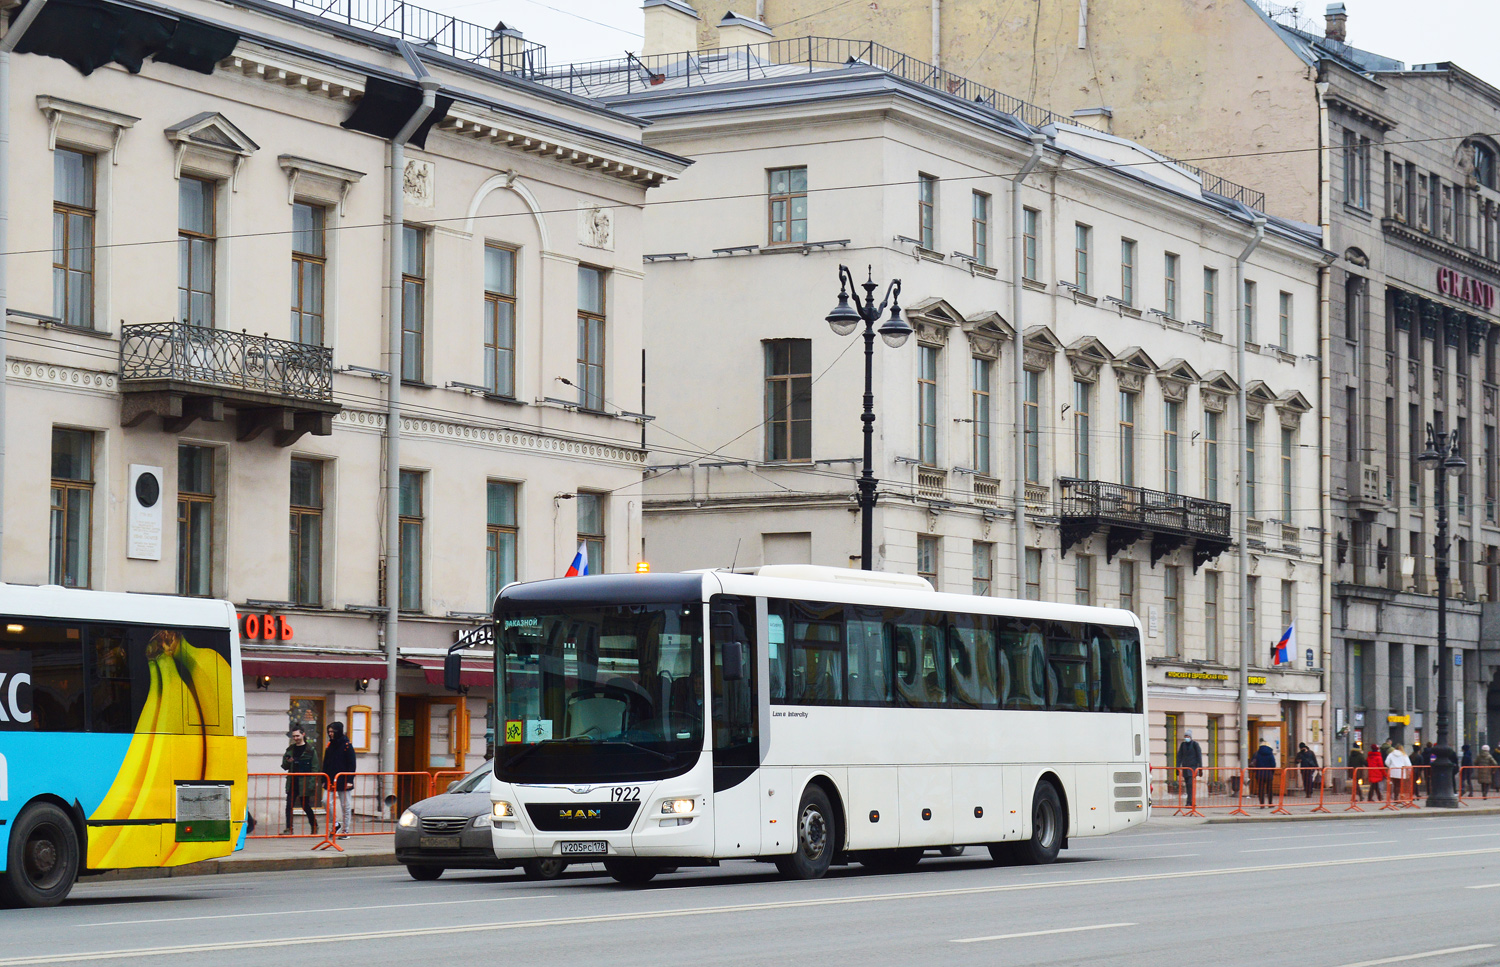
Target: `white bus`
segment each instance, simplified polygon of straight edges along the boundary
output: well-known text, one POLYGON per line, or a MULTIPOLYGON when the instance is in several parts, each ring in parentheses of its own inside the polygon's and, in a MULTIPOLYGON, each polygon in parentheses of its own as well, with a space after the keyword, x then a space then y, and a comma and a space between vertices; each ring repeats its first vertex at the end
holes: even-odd
POLYGON ((1101 835, 1143 822, 1148 815, 1145 693, 1139 621, 1126 611, 934 592, 921 577, 808 566, 764 566, 753 572, 608 575, 508 585, 494 608, 498 729, 492 815, 494 848, 499 857, 599 861, 620 882, 643 882, 665 869, 743 858, 773 862, 787 877, 819 878, 837 861, 899 871, 916 866, 926 849, 984 846, 995 859, 1048 864, 1072 837, 1101 835))

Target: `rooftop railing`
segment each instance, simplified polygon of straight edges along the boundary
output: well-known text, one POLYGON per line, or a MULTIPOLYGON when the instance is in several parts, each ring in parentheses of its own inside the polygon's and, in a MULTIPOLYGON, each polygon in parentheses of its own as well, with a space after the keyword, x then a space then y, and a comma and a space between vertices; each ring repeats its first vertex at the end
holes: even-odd
POLYGON ((518 33, 479 25, 399 0, 278 0, 292 9, 326 19, 400 38, 416 45, 431 48, 459 59, 481 64, 508 73, 531 77, 546 71, 546 47, 524 40, 518 33))

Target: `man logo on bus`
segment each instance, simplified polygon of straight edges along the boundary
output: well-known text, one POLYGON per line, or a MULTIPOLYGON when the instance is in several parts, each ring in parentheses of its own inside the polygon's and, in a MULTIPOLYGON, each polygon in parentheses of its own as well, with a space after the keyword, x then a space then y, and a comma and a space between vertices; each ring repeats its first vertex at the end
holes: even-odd
POLYGON ((565 808, 559 810, 559 818, 564 819, 597 819, 602 817, 602 810, 598 809, 571 809, 565 808))

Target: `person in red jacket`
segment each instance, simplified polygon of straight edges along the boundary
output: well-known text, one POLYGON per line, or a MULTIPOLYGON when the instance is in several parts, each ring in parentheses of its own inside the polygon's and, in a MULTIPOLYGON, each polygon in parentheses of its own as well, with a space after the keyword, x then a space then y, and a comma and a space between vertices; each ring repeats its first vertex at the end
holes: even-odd
POLYGON ((1383 800, 1382 791, 1382 784, 1388 775, 1379 746, 1372 743, 1367 759, 1367 775, 1370 786, 1369 801, 1383 800))

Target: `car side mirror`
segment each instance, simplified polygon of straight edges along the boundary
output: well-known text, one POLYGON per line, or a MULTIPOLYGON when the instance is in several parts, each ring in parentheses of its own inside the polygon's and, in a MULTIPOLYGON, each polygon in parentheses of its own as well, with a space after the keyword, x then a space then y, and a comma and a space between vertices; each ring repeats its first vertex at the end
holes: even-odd
POLYGON ((451 792, 459 785, 462 780, 451 780, 447 785, 445 792, 451 792))

